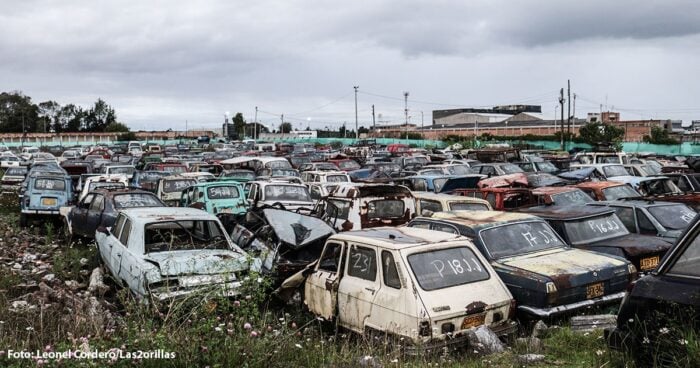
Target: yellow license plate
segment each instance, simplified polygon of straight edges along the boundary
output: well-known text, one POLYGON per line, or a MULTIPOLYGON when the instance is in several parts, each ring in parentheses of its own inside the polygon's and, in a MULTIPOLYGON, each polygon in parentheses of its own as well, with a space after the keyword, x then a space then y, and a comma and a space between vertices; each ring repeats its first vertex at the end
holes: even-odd
POLYGON ((658 266, 660 258, 659 256, 654 256, 656 257, 650 257, 641 259, 640 262, 640 270, 643 271, 653 270, 654 269, 658 266))
POLYGON ((586 295, 588 299, 599 297, 604 295, 604 284, 602 283, 595 283, 597 284, 592 284, 588 286, 587 285, 587 290, 586 295))
POLYGON ((54 198, 42 198, 42 205, 47 206, 55 206, 56 204, 56 199, 54 198))
POLYGON ((484 324, 485 318, 485 314, 478 314, 476 315, 472 315, 465 317, 462 324, 461 329, 468 329, 470 328, 479 326, 484 324))

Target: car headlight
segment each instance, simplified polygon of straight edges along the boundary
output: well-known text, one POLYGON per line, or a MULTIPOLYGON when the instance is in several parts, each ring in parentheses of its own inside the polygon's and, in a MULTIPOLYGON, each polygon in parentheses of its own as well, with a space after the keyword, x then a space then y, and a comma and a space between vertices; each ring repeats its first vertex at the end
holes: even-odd
POLYGON ((557 291, 557 289, 555 283, 551 282, 547 282, 546 285, 546 292, 549 294, 556 293, 557 291))
POLYGON ((636 267, 632 264, 630 264, 632 263, 628 264, 628 270, 629 274, 633 274, 638 272, 637 271, 636 267))

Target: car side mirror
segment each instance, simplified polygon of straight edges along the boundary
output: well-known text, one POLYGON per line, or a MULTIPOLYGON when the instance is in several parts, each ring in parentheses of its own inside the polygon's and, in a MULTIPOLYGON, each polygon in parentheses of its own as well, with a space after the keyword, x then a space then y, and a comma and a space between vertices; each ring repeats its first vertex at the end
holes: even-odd
POLYGON ((110 235, 110 231, 107 227, 103 226, 99 226, 96 231, 102 233, 106 235, 110 235))

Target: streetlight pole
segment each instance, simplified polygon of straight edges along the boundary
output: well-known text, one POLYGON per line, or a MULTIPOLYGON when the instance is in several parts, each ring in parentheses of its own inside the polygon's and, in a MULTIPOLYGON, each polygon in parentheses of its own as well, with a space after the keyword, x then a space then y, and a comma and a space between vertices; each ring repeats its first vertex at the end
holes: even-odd
POLYGON ((358 118, 357 96, 359 86, 354 86, 355 102, 355 122, 356 140, 360 139, 359 138, 358 118))
POLYGON ((254 135, 253 133, 254 142, 256 142, 257 138, 257 127, 258 121, 257 123, 258 108, 259 107, 255 106, 254 127, 254 135))
POLYGON ((408 137, 408 114, 407 101, 409 94, 409 92, 404 92, 403 95, 404 95, 405 105, 405 138, 407 141, 408 137))

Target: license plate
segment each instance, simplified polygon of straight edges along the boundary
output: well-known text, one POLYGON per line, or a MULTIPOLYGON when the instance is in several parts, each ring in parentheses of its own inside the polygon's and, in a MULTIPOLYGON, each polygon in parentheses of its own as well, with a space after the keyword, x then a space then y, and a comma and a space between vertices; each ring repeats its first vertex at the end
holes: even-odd
POLYGON ((461 328, 462 329, 468 329, 470 328, 479 326, 484 324, 485 318, 485 314, 477 314, 475 315, 470 315, 464 318, 461 328))
POLYGON ((640 262, 640 270, 645 271, 651 270, 656 268, 658 266, 660 258, 659 256, 654 256, 656 257, 650 257, 641 259, 640 262))
POLYGON ((587 290, 586 295, 588 299, 599 297, 604 295, 604 284, 602 283, 595 283, 597 284, 592 284, 588 286, 587 285, 587 290))
POLYGON ((43 206, 55 206, 56 204, 56 199, 54 198, 42 198, 42 202, 41 202, 43 206))

